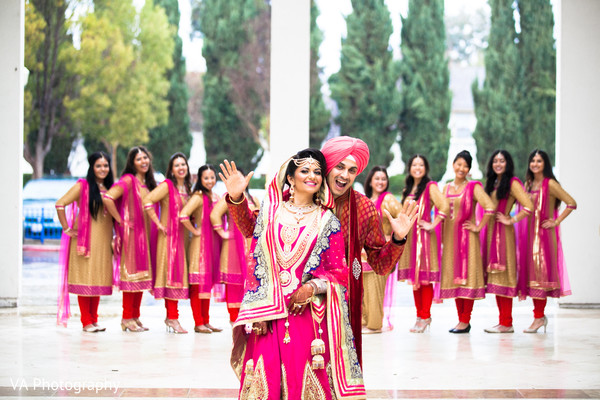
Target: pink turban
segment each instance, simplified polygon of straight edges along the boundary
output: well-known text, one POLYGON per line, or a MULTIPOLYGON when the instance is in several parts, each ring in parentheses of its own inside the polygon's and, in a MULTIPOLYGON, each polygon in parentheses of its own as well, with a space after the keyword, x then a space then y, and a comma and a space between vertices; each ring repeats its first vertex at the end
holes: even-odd
POLYGON ((365 169, 369 161, 369 150, 367 144, 360 139, 347 136, 340 136, 331 139, 326 142, 321 150, 321 151, 325 157, 327 165, 327 174, 342 161, 350 156, 352 156, 356 162, 359 174, 365 169))

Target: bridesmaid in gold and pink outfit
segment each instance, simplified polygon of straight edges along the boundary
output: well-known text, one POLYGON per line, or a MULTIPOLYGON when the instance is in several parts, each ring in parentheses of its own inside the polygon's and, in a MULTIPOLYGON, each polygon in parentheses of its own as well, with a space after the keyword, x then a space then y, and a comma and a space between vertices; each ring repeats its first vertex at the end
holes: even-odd
POLYGON ((216 172, 214 166, 209 164, 199 167, 196 184, 193 189, 193 193, 189 201, 179 213, 179 219, 183 226, 193 235, 189 246, 189 267, 190 301, 195 324, 194 331, 200 333, 207 333, 220 332, 223 328, 218 328, 210 324, 210 317, 209 313, 211 293, 215 283, 219 283, 220 274, 219 269, 219 257, 221 246, 221 239, 211 225, 210 216, 214 206, 219 201, 219 196, 212 191, 216 183, 216 172))
POLYGON ((496 212, 482 232, 482 252, 484 264, 487 274, 486 293, 495 294, 499 313, 499 321, 497 325, 484 330, 489 333, 510 333, 514 332, 512 321, 512 307, 513 299, 517 294, 517 265, 515 231, 514 225, 531 214, 533 205, 520 180, 514 176, 514 164, 511 155, 505 150, 496 150, 490 158, 487 167, 487 176, 485 190, 494 203, 496 212), (510 213, 516 203, 519 203, 519 211, 516 215, 511 217, 510 213))
POLYGON ((154 288, 154 298, 159 299, 165 299, 165 305, 167 313, 165 323, 168 330, 178 334, 188 333, 179 323, 178 300, 189 299, 188 269, 186 259, 186 239, 188 235, 184 228, 179 222, 179 214, 189 199, 191 187, 191 178, 186 156, 182 153, 175 153, 170 159, 165 180, 146 196, 143 200, 145 210, 159 230, 156 253, 156 276, 154 288), (153 207, 155 203, 160 203, 160 220, 153 207))
POLYGON ((63 229, 59 259, 62 271, 57 322, 66 326, 69 315, 69 293, 77 294, 83 328, 84 332, 98 332, 106 330, 98 325, 98 308, 101 295, 112 295, 112 262, 111 243, 113 227, 112 217, 107 213, 102 203, 102 194, 112 186, 114 180, 110 165, 110 158, 105 152, 96 152, 88 157, 89 167, 86 179, 81 179, 62 197, 56 203, 57 215, 63 229))
POLYGON ((559 227, 560 223, 577 207, 575 200, 563 189, 554 176, 548 155, 545 151, 536 149, 529 155, 525 187, 533 202, 533 214, 528 218, 526 227, 519 227, 519 254, 525 258, 521 263, 523 267, 519 279, 519 298, 529 297, 533 298, 534 310, 534 319, 530 327, 524 330, 525 333, 535 333, 542 327, 546 330, 548 320, 544 312, 548 296, 557 298, 571 294, 570 286, 566 268, 564 264, 559 227), (559 213, 559 209, 561 201, 566 204, 565 209, 559 213))
POLYGON ((148 150, 143 146, 136 146, 129 150, 126 164, 120 180, 103 196, 104 205, 116 222, 115 261, 119 269, 119 277, 114 281, 123 293, 122 304, 123 311, 121 325, 123 331, 141 332, 149 329, 140 322, 140 309, 143 291, 152 289, 153 270, 157 232, 151 225, 150 219, 143 209, 142 198, 156 187, 151 156, 148 150))
POLYGON ((411 157, 408 162, 408 173, 402 199, 403 203, 416 201, 418 205, 418 216, 412 229, 407 236, 407 244, 398 264, 399 268, 398 280, 406 280, 412 285, 417 317, 415 325, 409 330, 414 333, 422 333, 431 325, 431 307, 434 295, 433 283, 440 281, 439 253, 438 238, 435 231, 436 227, 446 218, 449 212, 449 204, 437 185, 429 176, 429 165, 427 159, 423 156, 418 154, 411 157), (434 206, 436 210, 435 216, 431 217, 434 206))
POLYGON ((442 266, 440 299, 455 298, 459 323, 449 331, 457 334, 468 333, 471 328, 470 321, 474 300, 485 298, 485 287, 483 266, 480 248, 480 240, 479 233, 494 212, 495 206, 478 181, 467 181, 467 176, 471 168, 472 158, 468 151, 463 150, 454 158, 453 167, 455 174, 454 180, 445 186, 444 193, 450 204, 450 216, 444 221, 443 230, 443 243, 442 266), (485 213, 481 221, 477 224, 476 215, 476 203, 481 205, 485 213))

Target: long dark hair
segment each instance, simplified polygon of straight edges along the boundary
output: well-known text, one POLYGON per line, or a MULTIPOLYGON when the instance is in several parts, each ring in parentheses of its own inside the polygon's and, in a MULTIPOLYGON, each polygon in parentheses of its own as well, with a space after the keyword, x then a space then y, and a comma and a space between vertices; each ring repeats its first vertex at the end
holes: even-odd
POLYGON ((168 179, 177 187, 177 180, 172 171, 173 165, 176 159, 181 158, 184 160, 187 167, 187 173, 184 179, 184 185, 187 193, 190 194, 191 184, 191 175, 188 163, 187 158, 182 152, 177 152, 172 155, 169 160, 166 176, 166 179, 168 179))
POLYGON ((425 167, 425 174, 419 183, 416 190, 414 198, 418 200, 425 189, 427 185, 431 180, 429 173, 430 169, 428 161, 426 157, 420 154, 415 154, 408 160, 407 167, 407 174, 405 180, 405 186, 402 193, 402 202, 404 202, 406 198, 411 192, 414 185, 415 181, 410 172, 411 167, 414 160, 418 158, 422 159, 425 167))
POLYGON ((107 153, 100 151, 91 154, 88 158, 89 167, 87 172, 86 181, 88 182, 89 190, 89 211, 93 218, 96 219, 101 206, 103 204, 99 186, 96 181, 96 177, 94 171, 94 166, 97 160, 104 159, 107 161, 109 167, 109 171, 103 183, 106 189, 110 189, 114 182, 114 179, 111 164, 111 158, 107 153))
POLYGON ((364 189, 366 197, 371 198, 373 191, 372 184, 372 180, 376 172, 383 172, 385 175, 387 180, 387 184, 384 191, 387 191, 389 187, 389 178, 387 170, 384 166, 378 165, 380 166, 374 166, 369 172, 364 182, 364 189))
MULTIPOLYGON (((319 192, 315 193, 315 198, 318 198, 319 193, 324 185, 326 185, 325 177, 327 169, 326 159, 325 158, 321 151, 313 148, 308 148, 298 152, 297 154, 293 156, 293 159, 299 159, 311 157, 316 160, 319 164, 321 170, 322 182, 319 192)), ((290 186, 291 185, 288 179, 288 175, 293 177, 298 167, 295 162, 291 161, 289 163, 285 173, 286 184, 290 186)))
POLYGON ((205 164, 198 169, 197 176, 197 180, 194 186, 193 191, 193 192, 200 191, 204 194, 208 195, 209 191, 207 188, 205 188, 201 181, 202 173, 208 170, 213 171, 215 175, 215 177, 217 176, 217 172, 215 167, 211 164, 205 164))
POLYGON ((146 147, 142 146, 135 146, 130 149, 127 156, 127 161, 124 169, 121 175, 130 174, 136 176, 137 172, 134 163, 135 159, 140 152, 144 153, 148 156, 149 160, 149 167, 144 177, 146 186, 150 192, 157 186, 154 176, 154 172, 152 164, 153 159, 151 154, 146 147))
MULTIPOLYGON (((534 149, 530 154, 528 158, 526 175, 525 176, 525 187, 527 191, 531 190, 533 183, 534 175, 530 168, 530 164, 533 159, 536 155, 540 155, 544 162, 543 176, 557 181, 555 175, 553 174, 552 167, 549 156, 544 150, 538 149, 534 149)), ((560 204, 560 199, 556 198, 555 208, 558 208, 560 204)))
POLYGON ((514 176, 514 163, 512 157, 509 152, 503 149, 497 149, 492 154, 488 162, 486 170, 486 178, 485 191, 489 196, 494 190, 495 183, 497 179, 497 175, 493 169, 493 163, 494 159, 498 154, 502 154, 506 161, 506 165, 505 172, 503 173, 496 189, 496 197, 498 200, 508 198, 510 192, 511 180, 514 176))

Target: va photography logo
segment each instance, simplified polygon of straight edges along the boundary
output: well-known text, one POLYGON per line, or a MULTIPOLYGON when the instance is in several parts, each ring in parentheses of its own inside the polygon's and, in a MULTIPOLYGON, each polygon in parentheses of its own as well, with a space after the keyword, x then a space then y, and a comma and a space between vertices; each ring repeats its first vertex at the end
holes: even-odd
POLYGON ((112 391, 115 395, 119 388, 119 383, 106 380, 100 381, 74 381, 50 380, 38 377, 28 380, 25 378, 19 378, 13 379, 11 376, 11 383, 13 390, 25 391, 36 390, 71 391, 78 395, 85 390, 96 393, 104 391, 112 391))

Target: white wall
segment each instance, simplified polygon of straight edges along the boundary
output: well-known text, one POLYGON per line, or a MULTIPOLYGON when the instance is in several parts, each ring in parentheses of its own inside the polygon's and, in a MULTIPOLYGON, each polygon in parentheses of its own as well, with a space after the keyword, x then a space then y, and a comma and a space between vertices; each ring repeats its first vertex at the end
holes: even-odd
POLYGON ((558 4, 556 17, 557 29, 557 162, 558 178, 562 185, 577 201, 579 207, 561 225, 565 258, 571 281, 573 295, 561 299, 560 304, 566 306, 587 305, 591 304, 600 305, 600 291, 598 287, 600 280, 600 181, 599 177, 600 133, 598 118, 600 107, 600 26, 600 0, 560 0, 558 4))
POLYGON ((309 146, 309 112, 310 28, 310 0, 274 0, 270 3, 272 8, 271 21, 271 57, 270 140, 271 169, 270 174, 277 172, 283 162, 298 151, 309 146))
POLYGON ((24 0, 0 0, 0 81, 0 167, 3 191, 0 201, 2 228, 0 232, 0 307, 16 307, 20 290, 21 268, 22 257, 21 198, 22 181, 21 166, 23 135, 23 86, 24 40, 24 0))

